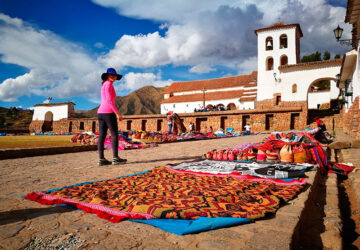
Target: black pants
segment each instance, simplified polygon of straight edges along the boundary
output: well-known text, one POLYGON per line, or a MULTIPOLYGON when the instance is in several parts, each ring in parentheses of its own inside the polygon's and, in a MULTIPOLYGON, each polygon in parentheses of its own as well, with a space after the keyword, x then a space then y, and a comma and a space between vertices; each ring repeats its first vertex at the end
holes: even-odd
POLYGON ((99 126, 99 134, 98 147, 99 157, 100 159, 104 158, 104 142, 106 138, 108 128, 109 130, 110 128, 111 136, 112 148, 113 156, 114 158, 118 157, 118 129, 117 118, 115 114, 116 113, 100 113, 98 114, 99 126))

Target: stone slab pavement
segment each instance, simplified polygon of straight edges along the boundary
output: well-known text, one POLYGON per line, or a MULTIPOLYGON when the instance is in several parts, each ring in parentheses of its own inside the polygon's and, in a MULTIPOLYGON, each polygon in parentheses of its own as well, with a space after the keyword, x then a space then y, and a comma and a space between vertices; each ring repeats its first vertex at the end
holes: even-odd
MULTIPOLYGON (((80 210, 73 210, 61 207, 45 206, 20 198, 31 191, 43 191, 78 183, 112 178, 147 170, 169 163, 176 163, 188 160, 193 160, 212 149, 221 149, 248 142, 258 142, 268 135, 260 135, 211 140, 195 141, 167 144, 162 144, 158 147, 140 150, 129 150, 120 152, 120 156, 129 159, 126 165, 97 167, 97 152, 84 152, 13 159, 0 160, 0 249, 19 249, 27 247, 27 249, 53 249, 63 247, 70 249, 84 248, 89 249, 244 249, 288 249, 291 243, 295 229, 311 188, 308 188, 295 199, 279 209, 277 213, 255 223, 210 231, 197 234, 181 236, 169 233, 148 225, 126 221, 118 223, 111 223, 92 214, 85 213, 80 210)), ((307 182, 313 184, 317 172, 313 171, 308 174, 307 182)), ((107 149, 105 156, 111 158, 111 152, 107 149)))

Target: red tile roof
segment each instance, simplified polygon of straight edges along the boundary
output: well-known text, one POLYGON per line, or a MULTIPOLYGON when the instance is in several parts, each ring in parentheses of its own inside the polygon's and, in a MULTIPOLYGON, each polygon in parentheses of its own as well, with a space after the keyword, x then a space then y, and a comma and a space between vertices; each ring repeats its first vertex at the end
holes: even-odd
POLYGON ((303 35, 302 31, 299 24, 287 24, 283 22, 278 22, 268 27, 262 28, 261 28, 254 30, 254 31, 256 35, 260 32, 266 31, 279 29, 286 28, 291 28, 295 27, 297 32, 298 37, 302 37, 303 35))
POLYGON ((206 89, 207 90, 212 89, 216 89, 236 87, 242 86, 245 87, 256 87, 257 85, 256 80, 257 82, 257 71, 253 71, 250 75, 242 75, 222 78, 193 81, 183 82, 175 82, 170 85, 164 92, 164 94, 168 94, 172 93, 181 92, 193 91, 206 89))
POLYGON ((284 65, 278 67, 279 70, 282 71, 290 71, 300 69, 313 69, 325 67, 334 66, 341 66, 342 62, 343 59, 332 59, 330 60, 318 61, 312 62, 300 63, 296 64, 284 65))
MULTIPOLYGON (((205 92, 205 99, 206 101, 213 100, 233 99, 238 98, 244 96, 244 90, 237 90, 235 91, 225 91, 209 92, 205 92)), ((167 99, 165 99, 160 103, 173 103, 188 102, 203 101, 204 97, 203 93, 198 93, 200 94, 181 95, 177 96, 173 96, 167 99)), ((249 98, 254 98, 252 97, 246 97, 249 98)))
POLYGON ((256 99, 256 97, 240 97, 240 102, 255 101, 256 99))

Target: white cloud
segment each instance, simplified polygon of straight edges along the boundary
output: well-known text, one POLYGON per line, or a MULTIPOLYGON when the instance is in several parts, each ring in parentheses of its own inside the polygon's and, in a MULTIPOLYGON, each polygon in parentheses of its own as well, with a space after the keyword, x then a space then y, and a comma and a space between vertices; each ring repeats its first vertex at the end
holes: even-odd
POLYGON ((199 74, 206 73, 214 71, 216 71, 216 70, 208 65, 204 64, 199 64, 194 66, 189 70, 190 72, 199 74))
MULTIPOLYGON (((161 28, 167 27, 167 31, 163 37, 157 32, 145 35, 133 36, 125 35, 116 44, 107 57, 100 60, 108 65, 115 65, 120 68, 127 66, 145 68, 168 64, 181 65, 190 65, 193 73, 200 65, 217 65, 221 64, 236 69, 242 65, 246 67, 242 62, 253 59, 257 54, 257 41, 254 33, 255 29, 269 26, 279 21, 283 21, 287 23, 300 23, 304 36, 301 41, 301 54, 313 53, 317 50, 322 51, 329 50, 333 55, 337 53, 344 53, 348 48, 341 46, 335 41, 332 31, 338 23, 345 29, 345 33, 350 33, 350 25, 344 24, 345 8, 331 6, 324 0, 281 0, 277 1, 269 0, 229 0, 225 2, 220 0, 196 0, 169 1, 157 0, 150 1, 134 0, 94 0, 92 1, 103 6, 115 8, 119 14, 131 17, 161 21, 165 23, 161 28)), ((245 67, 239 71, 245 71, 245 67)))
POLYGON ((129 72, 131 73, 127 73, 124 77, 125 82, 124 84, 120 84, 115 86, 116 90, 116 92, 119 92, 124 89, 131 90, 135 90, 145 86, 149 86, 149 85, 157 87, 161 87, 169 85, 173 82, 171 79, 166 80, 162 80, 161 73, 160 71, 158 74, 148 73, 139 73, 129 72))
POLYGON ((252 31, 260 25, 258 21, 261 19, 262 15, 253 4, 244 9, 244 10, 227 6, 220 6, 215 12, 204 12, 200 13, 196 16, 189 17, 184 24, 170 24, 164 37, 157 32, 149 34, 133 36, 125 35, 120 38, 112 50, 99 61, 105 64, 120 68, 128 66, 143 68, 165 65, 171 63, 175 65, 204 65, 227 64, 235 63, 242 59, 246 59, 254 54, 256 50, 256 37, 252 31))
POLYGON ((0 99, 6 101, 14 101, 19 97, 23 95, 28 95, 32 93, 40 95, 51 96, 59 98, 66 98, 91 93, 96 89, 100 89, 99 85, 100 65, 92 58, 80 47, 70 42, 65 40, 49 31, 36 29, 16 18, 12 18, 1 13, 0 18, 0 53, 2 62, 14 64, 27 68, 29 72, 21 76, 4 80, 0 85, 0 99))
POLYGON ((241 74, 249 74, 253 72, 255 70, 257 70, 257 63, 258 65, 257 57, 250 57, 243 61, 238 65, 237 66, 240 75, 241 74))

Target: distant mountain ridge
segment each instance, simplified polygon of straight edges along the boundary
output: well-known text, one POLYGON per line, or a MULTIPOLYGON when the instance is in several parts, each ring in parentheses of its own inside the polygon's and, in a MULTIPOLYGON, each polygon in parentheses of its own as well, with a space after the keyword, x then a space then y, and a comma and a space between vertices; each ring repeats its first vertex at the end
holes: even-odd
MULTIPOLYGON (((115 100, 115 104, 119 111, 123 115, 155 114, 160 114, 160 104, 163 99, 163 93, 166 87, 158 88, 151 86, 145 86, 131 93, 127 96, 123 96, 121 97, 117 96, 115 100)), ((5 130, 27 130, 32 120, 33 111, 29 111, 21 110, 14 108, 6 108, 0 107, 0 131, 5 130)), ((97 118, 97 111, 98 107, 90 110, 75 110, 75 118, 97 118)))
MULTIPOLYGON (((166 87, 157 88, 152 86, 145 86, 133 92, 126 96, 121 97, 117 96, 115 100, 115 105, 119 111, 123 115, 130 115, 151 114, 160 114, 160 104, 163 99, 163 93, 166 87)), ((96 117, 97 113, 98 107, 93 109, 86 112, 82 113, 85 117, 96 117)))

